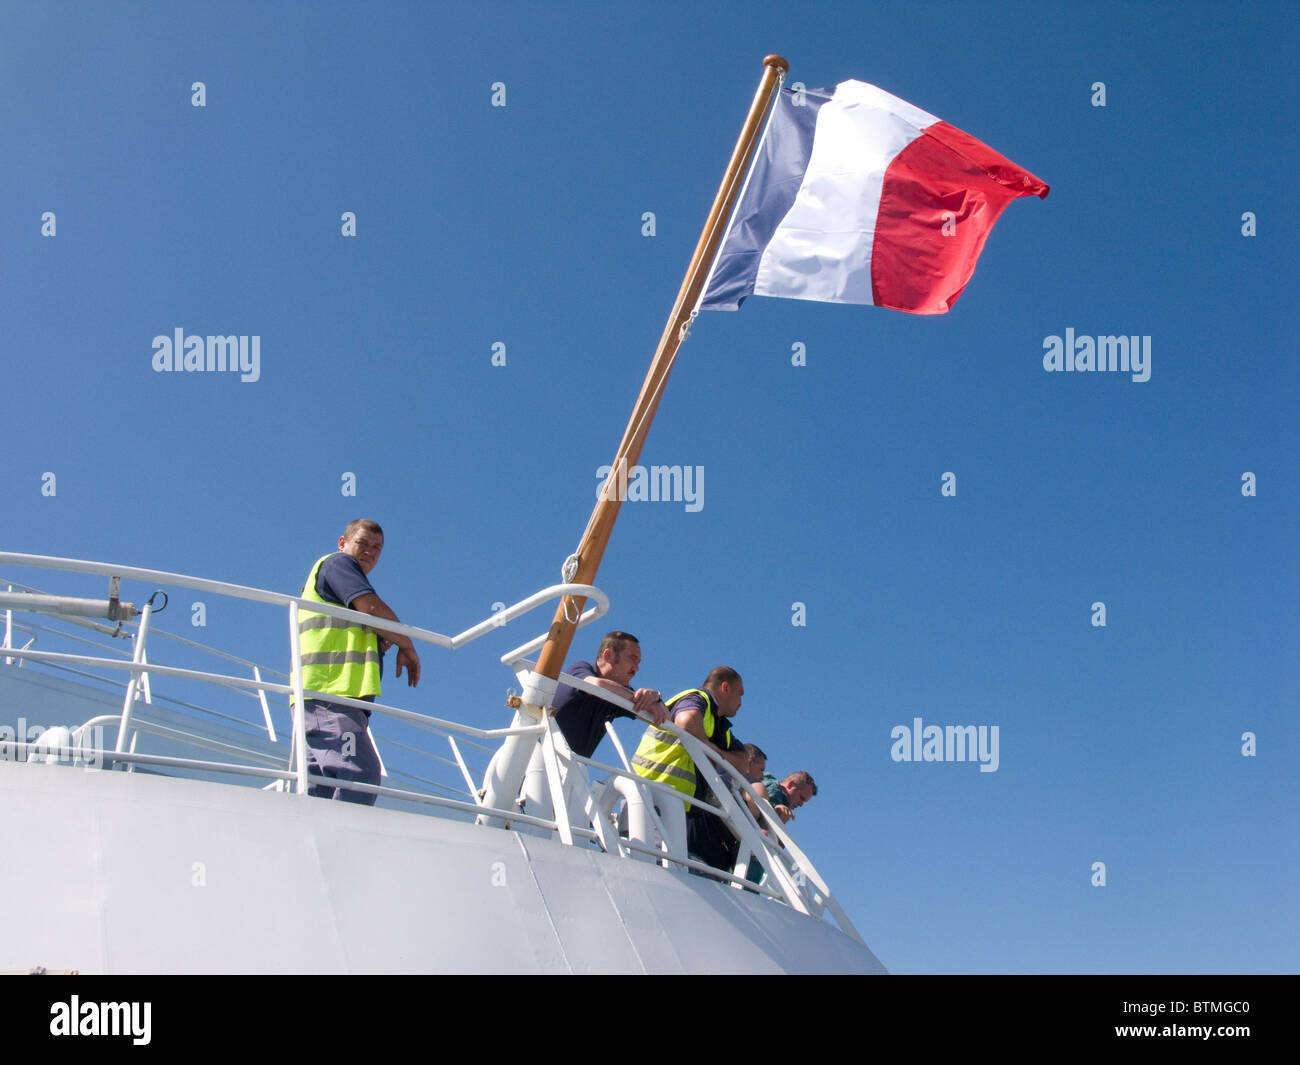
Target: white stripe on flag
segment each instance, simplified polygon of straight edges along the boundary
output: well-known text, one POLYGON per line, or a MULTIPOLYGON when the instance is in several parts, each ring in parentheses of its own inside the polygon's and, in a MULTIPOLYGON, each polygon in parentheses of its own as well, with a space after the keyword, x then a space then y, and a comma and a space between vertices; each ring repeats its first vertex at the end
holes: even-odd
POLYGON ((850 80, 838 85, 832 98, 818 111, 816 132, 808 168, 794 202, 761 257, 754 289, 754 294, 857 304, 872 304, 871 252, 885 171, 895 157, 938 118, 874 86, 850 80))

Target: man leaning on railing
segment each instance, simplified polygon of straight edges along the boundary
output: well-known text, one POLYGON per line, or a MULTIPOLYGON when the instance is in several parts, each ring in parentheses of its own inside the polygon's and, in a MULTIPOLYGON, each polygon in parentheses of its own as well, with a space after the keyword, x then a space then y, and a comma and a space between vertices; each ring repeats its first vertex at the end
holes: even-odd
MULTIPOLYGON (((759 781, 751 782, 750 786, 755 794, 767 800, 783 823, 787 823, 795 818, 794 810, 798 809, 819 792, 812 775, 805 771, 795 771, 778 781, 776 777, 763 772, 759 781)), ((763 873, 762 864, 755 856, 748 864, 746 878, 756 883, 762 880, 763 873)), ((758 812, 753 802, 746 795, 746 799, 752 811, 758 812)))
POLYGON ((768 800, 784 824, 794 819, 793 811, 801 807, 819 792, 811 774, 805 771, 796 771, 779 780, 771 774, 764 773, 760 781, 751 785, 755 793, 768 800))
MULTIPOLYGON (((739 674, 728 666, 719 666, 712 670, 701 688, 683 691, 666 702, 676 726, 696 738, 717 748, 725 759, 743 774, 748 766, 749 757, 742 743, 732 733, 728 720, 740 710, 744 685, 739 674)), ((648 727, 632 761, 634 772, 646 779, 667 784, 683 794, 706 801, 711 792, 678 736, 653 726, 648 727)), ((731 869, 726 863, 726 851, 734 849, 735 837, 718 817, 689 804, 686 815, 688 849, 691 855, 717 868, 731 869)))
MULTIPOLYGON (((381 636, 370 627, 325 614, 302 610, 298 613, 303 689, 373 702, 380 694, 382 656, 390 645, 398 645, 396 676, 407 670, 409 686, 417 686, 422 666, 411 638, 391 631, 381 636)), ((348 525, 338 542, 338 552, 317 559, 304 585, 300 598, 342 606, 396 623, 400 619, 377 594, 367 579, 378 561, 384 545, 383 529, 371 519, 356 519, 348 525)), ((316 775, 373 785, 380 782, 381 764, 367 727, 370 713, 317 698, 304 699, 308 771, 316 775)), ((307 794, 373 806, 376 795, 347 788, 313 784, 307 794)))
POLYGON ((633 689, 630 684, 641 666, 641 646, 636 636, 617 630, 604 635, 593 662, 578 661, 567 666, 566 673, 633 701, 634 713, 586 691, 580 690, 563 683, 558 686, 554 700, 554 718, 571 750, 580 756, 590 758, 606 734, 605 725, 616 717, 646 716, 659 725, 667 718, 667 711, 658 691, 645 688, 633 689))

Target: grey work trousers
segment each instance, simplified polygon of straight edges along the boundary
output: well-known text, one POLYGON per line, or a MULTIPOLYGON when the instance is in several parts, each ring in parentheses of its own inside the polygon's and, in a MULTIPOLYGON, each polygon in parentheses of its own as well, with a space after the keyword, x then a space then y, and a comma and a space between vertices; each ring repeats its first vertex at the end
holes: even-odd
MULTIPOLYGON (((367 729, 368 715, 364 711, 320 700, 309 699, 304 702, 308 771, 316 775, 378 786, 381 778, 381 762, 367 729)), ((308 795, 368 805, 374 805, 377 795, 345 788, 314 784, 308 788, 308 795)))

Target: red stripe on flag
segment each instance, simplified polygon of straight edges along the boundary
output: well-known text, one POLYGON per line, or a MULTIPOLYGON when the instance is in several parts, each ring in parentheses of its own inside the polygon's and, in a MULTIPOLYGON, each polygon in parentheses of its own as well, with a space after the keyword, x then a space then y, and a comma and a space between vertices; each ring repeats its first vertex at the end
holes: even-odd
POLYGON ((939 314, 948 310, 969 281, 991 229, 1005 207, 1016 198, 1029 195, 1047 197, 1048 186, 978 140, 942 121, 929 126, 894 158, 885 173, 870 262, 874 304, 919 314, 939 314))

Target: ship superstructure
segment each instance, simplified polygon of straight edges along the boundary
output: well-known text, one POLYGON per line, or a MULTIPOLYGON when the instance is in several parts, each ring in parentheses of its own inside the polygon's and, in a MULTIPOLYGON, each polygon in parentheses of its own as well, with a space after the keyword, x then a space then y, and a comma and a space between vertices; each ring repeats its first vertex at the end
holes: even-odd
MULTIPOLYGON (((384 703, 369 704, 378 750, 404 765, 378 785, 379 809, 311 798, 301 721, 302 677, 296 647, 298 597, 130 566, 0 552, 5 629, 0 661, 0 786, 8 862, 0 894, 6 912, 28 918, 10 926, 0 958, 3 971, 164 972, 883 972, 810 860, 764 802, 757 821, 735 795, 742 778, 690 736, 682 736, 716 797, 711 807, 740 839, 740 870, 755 855, 767 872, 759 885, 691 859, 679 823, 682 794, 636 776, 613 730, 614 765, 574 756, 549 714, 493 730, 384 703), (183 590, 285 618, 285 670, 168 633, 152 622, 156 607, 183 590), (507 743, 529 746, 542 755, 511 801, 490 805, 481 784, 488 759, 507 743), (41 594, 36 571, 52 571, 108 598, 41 594), (134 606, 122 589, 143 589, 134 606), (31 584, 10 575, 21 566, 31 584)), ((566 596, 587 599, 582 625, 606 613, 609 600, 593 585, 563 584, 544 589, 455 636, 400 625, 408 636, 450 654, 544 604, 566 596)), ((527 686, 542 635, 501 656, 520 686, 527 686)))

